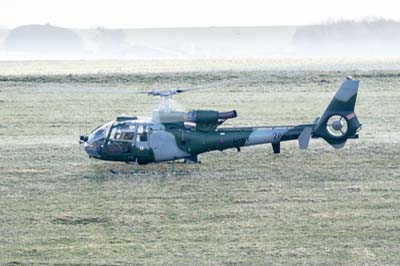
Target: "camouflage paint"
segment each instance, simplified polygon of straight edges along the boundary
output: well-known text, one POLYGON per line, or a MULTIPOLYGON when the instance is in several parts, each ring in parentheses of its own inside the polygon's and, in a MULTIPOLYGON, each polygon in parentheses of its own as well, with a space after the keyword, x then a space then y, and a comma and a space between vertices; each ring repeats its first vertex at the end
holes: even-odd
MULTIPOLYGON (((320 119, 317 119, 314 123, 291 126, 256 127, 222 128, 217 128, 227 119, 236 117, 236 111, 221 113, 211 110, 195 110, 187 113, 171 111, 167 112, 163 111, 153 113, 153 119, 141 119, 134 117, 117 118, 115 122, 106 124, 110 126, 105 137, 91 144, 86 136, 85 150, 91 157, 104 160, 131 162, 136 161, 141 164, 188 158, 193 159, 199 154, 215 150, 222 150, 234 148, 239 149, 244 146, 272 143, 275 152, 279 152, 281 142, 299 139, 300 148, 307 149, 309 138, 323 138, 335 148, 343 147, 348 138, 357 138, 356 132, 361 126, 354 111, 359 82, 348 78, 342 84, 320 119), (123 127, 128 125, 135 129, 133 140, 111 140, 111 133, 114 128, 123 127), (328 120, 333 116, 341 120, 334 122, 336 127, 341 129, 345 119, 347 125, 346 130, 342 135, 334 136, 327 129, 328 120), (146 141, 138 142, 136 134, 139 125, 145 126, 149 129, 146 141)), ((94 137, 104 126, 96 130, 89 136, 89 140, 95 139, 94 137)))

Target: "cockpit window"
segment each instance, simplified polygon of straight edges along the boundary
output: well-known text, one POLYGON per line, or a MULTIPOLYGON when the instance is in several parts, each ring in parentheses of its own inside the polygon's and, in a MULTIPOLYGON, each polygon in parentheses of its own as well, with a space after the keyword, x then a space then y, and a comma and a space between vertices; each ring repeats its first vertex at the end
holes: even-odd
POLYGON ((135 126, 131 125, 129 126, 119 126, 112 129, 111 136, 110 138, 113 140, 122 141, 128 141, 132 142, 134 140, 135 132, 135 126))
POLYGON ((99 128, 89 136, 88 141, 89 144, 92 144, 101 140, 104 140, 105 136, 105 129, 101 128, 99 128))
POLYGON ((122 131, 116 130, 114 134, 113 139, 118 140, 133 140, 134 134, 134 132, 128 131, 122 131))
POLYGON ((138 134, 137 138, 137 142, 140 142, 147 141, 148 129, 149 128, 145 125, 139 125, 138 127, 137 134, 138 134))
POLYGON ((103 142, 111 125, 112 125, 112 122, 110 122, 100 126, 93 130, 89 136, 87 143, 92 144, 102 141, 103 142))

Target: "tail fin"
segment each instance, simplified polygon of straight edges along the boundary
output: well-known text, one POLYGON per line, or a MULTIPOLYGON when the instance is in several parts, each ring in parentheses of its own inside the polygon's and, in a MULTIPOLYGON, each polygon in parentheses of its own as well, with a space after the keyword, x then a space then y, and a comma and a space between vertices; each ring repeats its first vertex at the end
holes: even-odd
POLYGON ((312 135, 316 137, 321 137, 336 149, 341 148, 344 146, 348 138, 357 138, 356 132, 358 131, 361 126, 354 111, 358 90, 359 84, 359 80, 354 80, 349 76, 341 85, 322 116, 318 121, 313 131, 312 135))

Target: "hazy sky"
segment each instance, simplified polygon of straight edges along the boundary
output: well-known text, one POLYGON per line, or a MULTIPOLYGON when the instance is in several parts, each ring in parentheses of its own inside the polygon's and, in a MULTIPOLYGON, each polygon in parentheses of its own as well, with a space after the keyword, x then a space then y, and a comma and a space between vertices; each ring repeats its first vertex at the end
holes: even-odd
POLYGON ((48 23, 59 26, 79 28, 97 27, 122 28, 177 27, 220 26, 256 26, 279 25, 297 25, 317 23, 333 19, 359 19, 365 17, 382 17, 400 20, 400 1, 392 0, 366 1, 336 0, 274 0, 270 1, 264 0, 247 0, 243 1, 227 0, 112 0, 106 1, 98 0, 0 0, 0 26, 12 28, 24 24, 41 24, 48 23))

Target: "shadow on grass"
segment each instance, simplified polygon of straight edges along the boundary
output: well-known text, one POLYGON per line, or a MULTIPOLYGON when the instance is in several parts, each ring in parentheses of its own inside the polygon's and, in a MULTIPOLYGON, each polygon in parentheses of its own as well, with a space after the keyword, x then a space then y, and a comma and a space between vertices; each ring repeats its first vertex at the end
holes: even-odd
POLYGON ((58 224, 69 225, 81 225, 96 224, 109 222, 109 219, 105 218, 93 217, 80 217, 62 216, 64 217, 59 217, 52 219, 52 223, 58 224))
POLYGON ((109 167, 111 165, 98 165, 89 172, 82 176, 82 178, 92 181, 97 182, 104 182, 116 180, 121 179, 125 180, 129 179, 137 181, 144 180, 163 180, 171 178, 188 177, 195 175, 198 171, 191 167, 183 169, 179 169, 179 166, 172 167, 170 163, 163 164, 155 164, 143 166, 140 166, 136 169, 131 166, 120 165, 116 164, 109 167))

